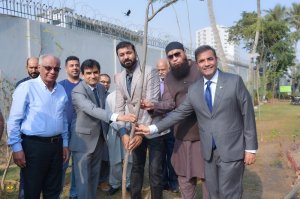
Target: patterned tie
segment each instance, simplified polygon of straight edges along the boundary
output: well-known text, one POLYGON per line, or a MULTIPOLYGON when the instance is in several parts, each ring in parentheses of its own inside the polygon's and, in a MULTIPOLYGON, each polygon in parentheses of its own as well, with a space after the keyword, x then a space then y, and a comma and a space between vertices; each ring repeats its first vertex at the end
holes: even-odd
POLYGON ((160 91, 161 97, 163 95, 164 91, 164 81, 165 80, 161 79, 160 84, 160 91))
MULTIPOLYGON (((211 86, 212 80, 211 82, 210 80, 206 82, 207 88, 206 86, 205 95, 205 99, 207 104, 210 111, 211 113, 212 111, 212 98, 210 84, 211 86)), ((212 138, 212 148, 213 150, 216 149, 216 145, 213 136, 212 138)))
POLYGON ((211 86, 212 80, 211 82, 210 80, 206 82, 207 88, 206 86, 205 95, 205 99, 207 104, 210 111, 211 113, 212 111, 212 98, 210 84, 211 86))
POLYGON ((130 97, 131 95, 131 85, 133 74, 131 73, 127 73, 126 76, 126 82, 127 90, 129 94, 130 97))
POLYGON ((97 88, 94 88, 93 90, 93 94, 94 93, 97 104, 97 107, 100 107, 100 102, 97 90, 97 88))

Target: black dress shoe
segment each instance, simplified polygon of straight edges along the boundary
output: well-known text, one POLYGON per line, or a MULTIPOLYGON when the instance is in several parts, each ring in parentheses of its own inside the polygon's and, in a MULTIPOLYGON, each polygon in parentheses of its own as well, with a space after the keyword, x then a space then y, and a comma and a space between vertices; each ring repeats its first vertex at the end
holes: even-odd
POLYGON ((111 187, 107 192, 107 196, 108 194, 110 196, 115 194, 119 189, 120 188, 115 188, 111 187))

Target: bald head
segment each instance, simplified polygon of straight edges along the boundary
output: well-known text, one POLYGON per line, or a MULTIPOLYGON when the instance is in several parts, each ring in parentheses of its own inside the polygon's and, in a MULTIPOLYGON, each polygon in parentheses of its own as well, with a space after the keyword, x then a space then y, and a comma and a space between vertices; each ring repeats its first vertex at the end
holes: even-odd
POLYGON ((29 57, 27 60, 26 68, 29 76, 32 78, 35 78, 39 76, 38 65, 38 61, 39 61, 37 57, 29 57))
POLYGON ((167 76, 166 75, 169 71, 169 64, 167 60, 168 59, 159 59, 156 65, 157 70, 161 79, 163 79, 167 76))

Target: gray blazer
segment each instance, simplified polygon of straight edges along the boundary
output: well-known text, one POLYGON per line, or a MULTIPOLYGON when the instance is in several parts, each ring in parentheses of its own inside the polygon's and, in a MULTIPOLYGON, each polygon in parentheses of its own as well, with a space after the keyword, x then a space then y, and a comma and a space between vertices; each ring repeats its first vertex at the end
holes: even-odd
MULTIPOLYGON (((145 75, 143 89, 141 86, 142 79, 142 75, 139 63, 137 65, 134 71, 131 86, 131 95, 128 94, 126 83, 126 70, 124 70, 120 73, 120 77, 116 83, 116 109, 115 109, 117 113, 125 114, 125 106, 127 106, 130 113, 136 114, 137 108, 137 104, 139 100, 137 95, 142 89, 142 99, 147 99, 153 102, 157 102, 159 98, 160 94, 160 89, 159 76, 157 70, 146 65, 145 71, 145 75)), ((145 110, 140 109, 138 123, 146 124, 148 125, 156 122, 154 121, 159 121, 160 117, 153 117, 145 110)), ((146 136, 147 138, 151 138, 159 136, 157 133, 156 135, 146 136)), ((121 126, 125 127, 124 122, 121 126)), ((161 134, 167 133, 166 131, 161 134)))
POLYGON ((159 131, 163 130, 175 124, 195 111, 200 132, 200 139, 203 145, 203 156, 205 160, 209 160, 211 158, 212 146, 212 136, 214 137, 215 143, 222 161, 227 162, 240 160, 244 158, 245 150, 255 150, 258 148, 255 117, 251 98, 240 76, 219 71, 218 82, 216 86, 216 90, 212 114, 209 110, 204 97, 204 81, 202 77, 190 87, 185 101, 176 109, 156 125, 159 131))
POLYGON ((103 133, 103 137, 106 138, 107 133, 108 129, 108 123, 110 119, 112 113, 105 111, 105 88, 98 83, 96 87, 98 91, 100 103, 100 107, 96 107, 96 100, 93 92, 85 81, 81 81, 72 91, 72 100, 75 112, 72 122, 71 130, 71 134, 70 147, 71 151, 76 151, 86 153, 92 153, 95 149, 101 133, 103 133))

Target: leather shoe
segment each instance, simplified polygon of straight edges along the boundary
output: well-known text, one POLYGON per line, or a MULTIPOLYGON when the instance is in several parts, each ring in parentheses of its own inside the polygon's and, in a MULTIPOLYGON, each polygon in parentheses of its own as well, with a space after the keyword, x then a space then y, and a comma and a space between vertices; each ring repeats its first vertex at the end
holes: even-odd
POLYGON ((179 189, 178 188, 174 188, 169 190, 173 193, 179 193, 179 189))
POLYGON ((115 188, 111 187, 107 192, 107 196, 108 194, 110 196, 115 194, 119 189, 120 188, 115 188))
POLYGON ((99 186, 102 191, 109 191, 111 187, 107 182, 102 182, 102 184, 101 182, 99 186))

